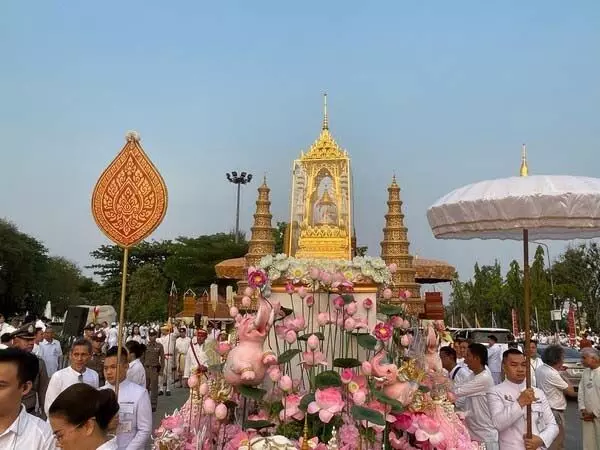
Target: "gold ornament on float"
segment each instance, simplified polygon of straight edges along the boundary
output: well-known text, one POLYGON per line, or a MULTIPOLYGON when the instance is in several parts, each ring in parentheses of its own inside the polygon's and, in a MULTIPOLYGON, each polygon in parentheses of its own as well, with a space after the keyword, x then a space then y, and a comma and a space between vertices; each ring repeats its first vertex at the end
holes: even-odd
POLYGON ((123 148, 101 175, 94 189, 92 197, 92 214, 98 226, 106 236, 123 248, 128 248, 138 243, 151 234, 163 220, 167 209, 167 188, 159 172, 141 147, 139 135, 134 132, 129 132, 126 137, 127 142, 123 148))
MULTIPOLYGON (((123 249, 122 278, 118 334, 118 361, 122 351, 128 256, 129 249, 147 237, 160 225, 166 213, 168 199, 166 186, 161 175, 141 147, 139 133, 129 132, 126 136, 126 144, 116 157, 102 173, 94 188, 91 202, 92 214, 98 226, 105 235, 123 249)), ((118 396, 119 365, 117 365, 117 381, 115 389, 118 396)))

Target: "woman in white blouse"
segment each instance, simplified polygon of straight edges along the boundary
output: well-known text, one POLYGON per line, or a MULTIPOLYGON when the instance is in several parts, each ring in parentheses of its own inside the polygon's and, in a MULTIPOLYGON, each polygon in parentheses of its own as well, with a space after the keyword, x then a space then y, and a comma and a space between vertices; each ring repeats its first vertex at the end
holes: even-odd
POLYGON ((49 410, 49 420, 59 448, 66 450, 117 450, 118 446, 115 437, 108 432, 119 410, 119 405, 114 392, 109 389, 97 390, 84 383, 78 383, 69 387, 60 394, 52 404, 49 410))

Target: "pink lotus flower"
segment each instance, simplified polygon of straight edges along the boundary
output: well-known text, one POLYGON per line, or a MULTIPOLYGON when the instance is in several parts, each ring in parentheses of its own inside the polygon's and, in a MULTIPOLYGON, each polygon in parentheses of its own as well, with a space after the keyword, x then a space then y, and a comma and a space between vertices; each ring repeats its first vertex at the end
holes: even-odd
POLYGON ((317 389, 315 393, 315 401, 309 403, 307 411, 311 414, 319 413, 319 419, 324 423, 329 423, 335 414, 340 413, 345 405, 340 391, 336 388, 331 387, 324 389, 317 389))
POLYGON ((290 282, 288 281, 285 286, 285 289, 286 293, 290 294, 290 295, 294 293, 295 291, 294 285, 290 282))
POLYGON ((168 416, 163 419, 161 423, 161 427, 163 427, 163 428, 171 431, 175 429, 182 428, 184 422, 182 417, 180 415, 176 414, 174 415, 168 416))
POLYGON ((306 367, 310 367, 318 365, 322 365, 327 366, 328 364, 325 356, 323 352, 317 351, 308 351, 302 353, 303 363, 306 367))
POLYGON ((366 393, 364 390, 360 389, 358 390, 352 394, 352 399, 355 404, 359 405, 363 405, 366 401, 366 393))
POLYGON ((345 319, 344 324, 344 329, 347 331, 352 331, 354 330, 356 326, 356 321, 351 317, 349 317, 345 319))
POLYGON ((387 323, 378 322, 376 325, 373 332, 376 338, 382 341, 387 341, 391 338, 392 334, 392 327, 387 323))
POLYGON ((303 286, 301 286, 296 289, 297 295, 301 298, 305 298, 307 294, 306 288, 303 286))
POLYGON ((320 278, 323 284, 328 285, 330 285, 331 284, 333 280, 333 276, 330 272, 324 271, 323 270, 320 274, 320 278))
POLYGON ((216 406, 215 401, 211 398, 209 397, 204 400, 203 405, 204 412, 208 414, 213 414, 215 411, 216 406))
POLYGON ((338 435, 339 439, 342 444, 351 444, 356 445, 359 439, 359 432, 355 425, 351 423, 346 423, 340 427, 338 435))
POLYGON ((291 377, 287 375, 285 375, 280 378, 278 385, 281 390, 285 392, 291 391, 293 386, 293 383, 291 377))
POLYGON ((302 397, 297 394, 290 394, 283 399, 282 402, 284 406, 284 409, 280 411, 279 417, 282 422, 288 421, 292 419, 298 420, 302 420, 304 417, 304 412, 299 409, 299 407, 302 397))
POLYGON ((365 298, 362 303, 363 307, 364 308, 368 310, 372 308, 374 304, 373 300, 369 298, 365 298))
POLYGON ((267 274, 261 269, 256 269, 253 271, 251 273, 249 268, 248 283, 249 287, 254 288, 261 288, 265 286, 268 280, 267 274))
POLYGON ((344 301, 342 297, 340 296, 334 297, 333 304, 336 309, 342 309, 344 306, 344 301))
POLYGON ((313 306, 315 301, 314 302, 314 297, 311 295, 305 298, 305 302, 308 307, 312 307, 313 306))
MULTIPOLYGON (((372 400, 365 406, 368 408, 381 413, 387 422, 395 422, 396 419, 394 415, 387 414, 388 407, 376 400, 372 400)), ((380 432, 384 430, 385 426, 377 425, 367 421, 361 421, 361 424, 365 427, 369 428, 373 428, 376 432, 380 432)))
POLYGON ((306 328, 306 323, 304 317, 300 315, 299 315, 294 318, 290 316, 285 319, 284 320, 284 326, 289 329, 293 330, 296 332, 298 332, 306 328))
POLYGON ((293 344, 297 339, 297 335, 295 331, 293 330, 288 330, 285 335, 285 339, 288 344, 293 344))
POLYGON ((401 316, 399 316, 395 315, 390 318, 390 324, 391 324, 393 328, 401 328, 403 324, 404 320, 401 316))
POLYGON ((398 437, 394 432, 390 432, 389 437, 391 447, 396 450, 419 450, 419 448, 412 446, 409 441, 407 436, 398 437))
POLYGON ((428 442, 434 446, 439 444, 443 442, 444 438, 443 434, 440 430, 440 426, 438 422, 426 415, 421 415, 417 420, 418 428, 415 432, 415 438, 420 442, 428 442))
POLYGON ((268 375, 271 380, 275 383, 279 381, 282 375, 281 371, 278 366, 271 366, 269 370, 268 371, 268 375))
POLYGON ((357 311, 357 306, 356 302, 353 301, 345 305, 345 310, 348 315, 353 316, 357 311))
POLYGON ((325 312, 322 312, 318 314, 317 319, 319 326, 324 326, 331 322, 332 319, 331 318, 330 314, 329 314, 325 312))
POLYGON ((354 376, 352 369, 348 368, 344 368, 341 373, 341 379, 342 383, 347 384, 351 382, 354 376))
POLYGON ((369 328, 368 324, 367 319, 363 317, 359 317, 355 316, 353 319, 355 320, 355 329, 359 329, 363 328, 367 329, 369 328))
POLYGON ((310 350, 316 350, 319 346, 320 342, 318 337, 314 334, 311 334, 307 340, 307 345, 310 350))
POLYGON ((230 351, 232 347, 230 343, 225 341, 219 341, 217 345, 216 350, 218 354, 222 356, 229 352, 230 351))
POLYGON ((320 276, 320 272, 318 268, 314 267, 312 267, 311 269, 310 267, 309 274, 311 279, 316 281, 317 280, 318 280, 320 276))
POLYGON ((403 413, 395 416, 395 421, 393 425, 394 428, 413 434, 417 428, 414 423, 413 416, 410 414, 403 413))
POLYGON ((410 322, 409 321, 405 319, 403 322, 402 327, 402 329, 406 330, 410 328, 411 326, 410 322))

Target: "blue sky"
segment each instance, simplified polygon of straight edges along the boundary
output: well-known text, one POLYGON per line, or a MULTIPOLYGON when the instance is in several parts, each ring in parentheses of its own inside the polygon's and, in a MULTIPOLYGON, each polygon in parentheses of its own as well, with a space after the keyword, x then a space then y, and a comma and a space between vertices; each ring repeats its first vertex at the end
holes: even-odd
MULTIPOLYGON (((433 238, 424 213, 437 198, 466 183, 518 174, 521 142, 528 143, 531 173, 600 176, 597 153, 600 145, 600 3, 596 1, 502 1, 359 2, 347 1, 262 1, 202 2, 198 1, 4 2, 0 6, 0 214, 45 242, 53 254, 64 255, 82 265, 90 263, 89 252, 106 241, 90 216, 90 194, 99 175, 120 149, 127 129, 140 132, 145 150, 160 169, 169 188, 170 204, 166 219, 153 236, 160 239, 230 230, 234 224, 235 190, 223 177, 228 170, 248 170, 257 180, 242 191, 242 226, 249 229, 259 180, 265 172, 271 189, 275 220, 288 218, 291 161, 317 137, 320 128, 323 91, 329 94, 330 130, 353 159, 357 237, 374 254, 379 254, 388 184, 395 173, 401 186, 412 252, 424 257, 444 259, 456 265, 461 274, 471 276, 473 262, 490 263, 497 257, 505 264, 522 255, 518 242, 438 241, 433 238)), ((550 249, 557 254, 565 243, 554 243, 550 249)))

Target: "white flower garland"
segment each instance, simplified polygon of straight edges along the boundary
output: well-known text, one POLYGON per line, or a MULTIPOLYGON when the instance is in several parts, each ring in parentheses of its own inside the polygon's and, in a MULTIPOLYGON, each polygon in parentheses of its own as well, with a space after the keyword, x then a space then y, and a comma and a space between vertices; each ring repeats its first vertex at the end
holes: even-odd
POLYGON ((283 279, 297 283, 312 284, 314 280, 311 276, 313 269, 333 275, 340 274, 348 281, 353 283, 371 281, 375 283, 389 285, 392 280, 392 275, 384 260, 378 257, 360 256, 355 258, 351 261, 345 260, 299 259, 282 254, 273 255, 264 256, 259 263, 259 268, 264 270, 272 282, 283 279))

